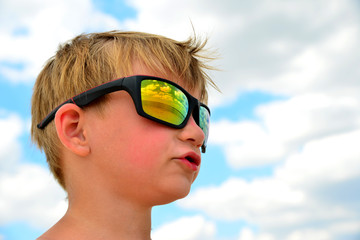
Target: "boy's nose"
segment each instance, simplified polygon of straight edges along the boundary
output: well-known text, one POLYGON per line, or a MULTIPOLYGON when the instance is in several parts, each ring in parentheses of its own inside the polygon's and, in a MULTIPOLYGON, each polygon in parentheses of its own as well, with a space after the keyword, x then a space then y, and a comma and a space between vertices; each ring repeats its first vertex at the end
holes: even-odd
POLYGON ((191 116, 188 121, 184 128, 182 129, 181 130, 179 137, 182 141, 187 141, 192 143, 196 148, 200 148, 202 145, 204 141, 205 137, 205 135, 203 131, 200 127, 196 122, 193 116, 191 116))

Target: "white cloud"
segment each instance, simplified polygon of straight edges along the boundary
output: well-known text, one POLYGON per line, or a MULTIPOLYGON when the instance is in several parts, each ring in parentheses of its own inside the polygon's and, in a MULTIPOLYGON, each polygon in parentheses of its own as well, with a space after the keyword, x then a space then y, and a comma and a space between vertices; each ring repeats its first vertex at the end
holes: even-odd
POLYGON ((0 179, 1 186, 0 197, 0 212, 1 210, 0 223, 2 224, 20 221, 24 221, 30 224, 34 227, 42 229, 46 229, 56 222, 65 212, 67 208, 67 204, 64 193, 47 170, 35 164, 18 164, 17 167, 8 173, 3 173, 0 179))
POLYGON ((26 132, 28 123, 15 114, 4 112, 0 117, 0 131, 2 134, 0 141, 0 225, 13 222, 22 221, 28 222, 34 227, 44 229, 50 226, 65 213, 67 204, 65 200, 65 194, 50 174, 48 170, 36 164, 25 163, 20 160, 24 157, 22 152, 23 148, 19 138, 26 132))
POLYGON ((359 58, 359 54, 354 54, 358 49, 356 42, 360 37, 360 33, 356 24, 335 29, 318 40, 311 43, 303 42, 301 49, 287 59, 287 63, 283 65, 283 69, 275 74, 263 80, 272 80, 266 82, 261 80, 250 83, 251 87, 258 89, 258 88, 278 94, 302 94, 317 91, 328 92, 333 94, 340 90, 350 90, 349 86, 359 88, 359 84, 354 82, 352 78, 356 78, 359 74, 355 67, 359 58), (353 66, 349 69, 344 69, 344 63, 348 66, 353 66), (343 76, 341 81, 338 80, 341 75, 343 76))
POLYGON ((175 240, 191 240, 214 239, 216 228, 215 224, 211 222, 206 220, 203 216, 199 215, 189 217, 183 217, 169 223, 167 223, 154 230, 152 233, 152 239, 157 240, 166 240, 170 239, 175 240))
POLYGON ((316 94, 309 94, 299 95, 286 100, 277 101, 258 106, 255 110, 258 120, 248 121, 232 122, 225 120, 218 122, 212 123, 211 135, 209 141, 213 144, 217 144, 224 147, 228 163, 235 168, 272 164, 283 160, 288 154, 296 152, 307 142, 316 139, 360 128, 360 102, 357 96, 346 96, 336 97, 324 94, 318 93, 316 94))
POLYGON ((15 82, 26 81, 33 81, 36 76, 39 72, 44 62, 54 54, 59 43, 63 42, 81 33, 89 31, 94 31, 109 30, 121 28, 120 24, 116 19, 97 10, 93 6, 90 0, 64 1, 56 1, 36 0, 30 1, 16 0, 14 1, 2 1, 0 9, 0 42, 5 46, 0 53, 0 73, 10 80, 15 82), (17 67, 18 63, 21 67, 17 67))
MULTIPOLYGON (((257 225, 261 233, 274 235, 277 239, 315 239, 309 236, 320 236, 316 239, 340 239, 347 234, 353 236, 360 233, 360 207, 358 203, 359 196, 360 170, 358 163, 360 156, 360 149, 357 144, 360 140, 360 130, 357 130, 310 141, 304 145, 303 149, 297 153, 289 155, 283 165, 276 168, 273 176, 265 178, 258 178, 249 182, 238 178, 233 178, 226 181, 221 185, 216 187, 207 187, 197 190, 186 199, 180 201, 180 205, 186 208, 198 209, 215 218, 232 220, 242 219, 257 225)), ((249 235, 246 231, 243 235, 249 235)))
POLYGON ((157 0, 151 1, 137 0, 127 2, 137 10, 137 18, 124 21, 124 26, 129 29, 158 33, 178 39, 186 39, 192 32, 190 19, 194 25, 196 31, 202 35, 210 36, 210 47, 218 49, 221 55, 221 59, 215 62, 223 71, 211 74, 215 79, 224 94, 220 96, 211 90, 210 105, 216 106, 236 97, 239 92, 251 90, 258 90, 283 95, 300 95, 309 93, 314 91, 319 92, 327 91, 340 94, 360 88, 358 79, 360 74, 357 69, 357 64, 360 60, 358 43, 360 39, 358 10, 356 2, 350 1, 319 1, 315 3, 306 1, 263 1, 259 2, 230 0, 222 1, 184 1, 176 6, 177 11, 168 11, 174 7, 172 2, 157 0), (342 77, 342 81, 337 80, 342 77))
POLYGON ((274 236, 273 236, 270 234, 263 234, 265 233, 260 234, 256 234, 252 229, 248 228, 243 228, 240 233, 239 236, 238 240, 275 240, 274 236))
POLYGON ((19 116, 15 114, 9 114, 5 111, 0 110, 0 131, 1 135, 0 140, 0 175, 14 165, 21 154, 22 149, 18 139, 21 135, 23 130, 22 122, 19 116))
POLYGON ((282 142, 267 133, 267 130, 262 127, 259 123, 248 121, 239 122, 239 123, 223 120, 223 121, 212 123, 211 128, 211 135, 209 142, 213 144, 218 144, 224 147, 226 156, 226 160, 231 167, 237 168, 249 166, 257 166, 271 163, 279 161, 285 153, 285 149, 282 142))

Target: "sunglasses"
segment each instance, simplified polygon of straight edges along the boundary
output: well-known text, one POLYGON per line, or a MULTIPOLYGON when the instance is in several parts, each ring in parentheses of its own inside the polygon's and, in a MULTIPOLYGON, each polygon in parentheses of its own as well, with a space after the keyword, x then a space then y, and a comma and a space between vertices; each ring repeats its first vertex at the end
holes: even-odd
POLYGON ((39 129, 43 129, 53 120, 58 109, 65 104, 72 103, 82 108, 87 105, 106 94, 117 91, 124 90, 129 93, 133 100, 138 114, 143 117, 176 129, 184 128, 192 114, 195 121, 204 133, 205 137, 204 141, 201 147, 203 153, 205 154, 209 131, 210 109, 180 86, 175 83, 165 79, 149 76, 136 75, 134 76, 126 77, 111 81, 90 89, 77 95, 61 104, 49 113, 37 126, 39 129))

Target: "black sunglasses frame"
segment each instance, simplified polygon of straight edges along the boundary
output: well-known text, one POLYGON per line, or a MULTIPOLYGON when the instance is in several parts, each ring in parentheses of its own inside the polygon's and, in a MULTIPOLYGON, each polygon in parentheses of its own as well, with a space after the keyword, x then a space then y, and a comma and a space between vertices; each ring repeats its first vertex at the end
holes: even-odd
MULTIPOLYGON (((78 106, 82 108, 101 97, 112 92, 124 90, 127 91, 132 98, 135 105, 136 110, 139 115, 146 118, 170 127, 178 129, 184 128, 192 114, 198 126, 200 126, 200 107, 205 108, 208 112, 210 117, 210 111, 209 107, 202 103, 183 88, 177 84, 169 80, 157 77, 142 75, 135 75, 133 76, 120 78, 100 85, 85 91, 69 99, 58 106, 49 113, 37 126, 40 129, 44 129, 55 117, 55 115, 59 108, 68 103, 76 104, 78 106), (141 99, 141 82, 144 80, 156 80, 165 82, 174 86, 183 92, 188 99, 189 107, 187 114, 183 122, 178 125, 170 123, 154 117, 144 112, 141 99)), ((206 149, 206 142, 204 142, 202 146, 202 152, 205 153, 206 149)))

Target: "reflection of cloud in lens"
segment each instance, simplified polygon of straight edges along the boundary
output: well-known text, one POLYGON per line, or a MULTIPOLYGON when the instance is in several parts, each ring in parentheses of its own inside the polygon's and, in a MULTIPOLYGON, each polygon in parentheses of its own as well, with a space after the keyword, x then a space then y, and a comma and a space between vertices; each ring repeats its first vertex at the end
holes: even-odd
POLYGON ((160 90, 163 92, 170 92, 171 91, 171 87, 169 86, 162 86, 164 87, 160 87, 160 90))
POLYGON ((142 94, 142 99, 147 99, 151 98, 153 102, 154 101, 159 102, 170 105, 174 108, 186 115, 188 108, 188 102, 184 93, 180 90, 174 86, 168 83, 155 80, 145 80, 141 82, 142 94))

